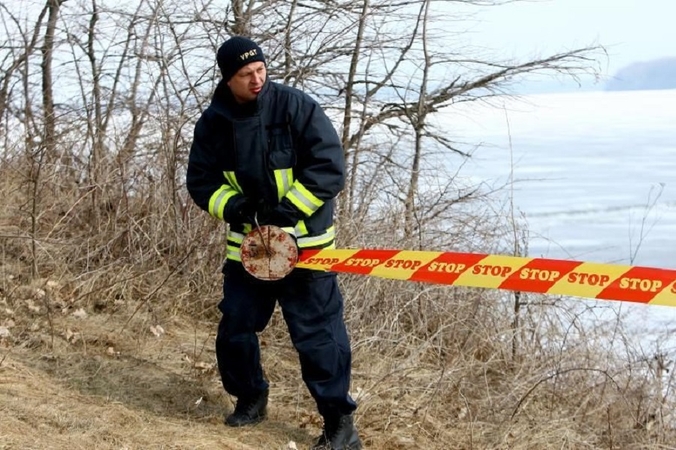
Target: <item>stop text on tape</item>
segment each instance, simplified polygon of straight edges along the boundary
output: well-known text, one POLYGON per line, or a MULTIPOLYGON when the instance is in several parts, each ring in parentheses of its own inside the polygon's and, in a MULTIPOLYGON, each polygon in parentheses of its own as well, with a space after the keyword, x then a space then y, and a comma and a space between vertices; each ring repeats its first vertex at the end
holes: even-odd
POLYGON ((491 288, 547 294, 565 295, 598 299, 676 306, 676 270, 552 259, 467 253, 368 249, 302 250, 297 267, 319 270, 370 275, 386 278, 462 286, 491 288))

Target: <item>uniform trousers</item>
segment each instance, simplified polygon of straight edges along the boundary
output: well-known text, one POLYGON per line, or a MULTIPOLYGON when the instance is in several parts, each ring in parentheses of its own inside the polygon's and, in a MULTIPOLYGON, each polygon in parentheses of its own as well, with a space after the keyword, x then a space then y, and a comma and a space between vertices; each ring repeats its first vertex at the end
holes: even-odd
POLYGON ((351 349, 343 317, 344 301, 338 286, 336 274, 295 268, 285 279, 274 281, 258 280, 246 272, 239 262, 229 261, 224 264, 223 298, 218 307, 222 314, 216 340, 216 354, 223 387, 230 394, 238 398, 251 398, 268 389, 268 383, 264 376, 261 363, 258 333, 264 330, 272 315, 278 301, 293 345, 298 353, 303 380, 317 404, 319 413, 325 417, 349 414, 356 410, 356 404, 348 393, 351 373, 351 349))

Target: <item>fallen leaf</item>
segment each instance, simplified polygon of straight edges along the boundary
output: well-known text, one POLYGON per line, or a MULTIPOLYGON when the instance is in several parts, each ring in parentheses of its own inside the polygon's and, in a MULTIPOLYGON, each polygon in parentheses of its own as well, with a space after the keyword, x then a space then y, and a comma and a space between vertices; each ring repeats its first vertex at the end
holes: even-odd
POLYGON ((0 326, 0 338, 7 338, 11 336, 11 334, 8 328, 3 326, 0 326))
POLYGON ((72 315, 74 317, 80 319, 84 319, 88 317, 88 315, 86 312, 83 308, 79 308, 79 309, 73 312, 72 315))
POLYGON ((65 335, 67 341, 71 343, 75 343, 77 341, 79 337, 79 333, 75 332, 74 333, 71 329, 67 329, 65 335))
POLYGON ((35 304, 31 299, 27 299, 26 302, 28 308, 31 312, 38 313, 40 312, 40 307, 35 305, 35 304))
POLYGON ((460 420, 464 419, 467 415, 468 414, 468 410, 467 407, 462 407, 459 412, 457 418, 460 420))
POLYGON ((207 372, 211 370, 215 367, 215 364, 211 364, 204 362, 196 362, 193 367, 197 369, 204 371, 202 372, 207 372))

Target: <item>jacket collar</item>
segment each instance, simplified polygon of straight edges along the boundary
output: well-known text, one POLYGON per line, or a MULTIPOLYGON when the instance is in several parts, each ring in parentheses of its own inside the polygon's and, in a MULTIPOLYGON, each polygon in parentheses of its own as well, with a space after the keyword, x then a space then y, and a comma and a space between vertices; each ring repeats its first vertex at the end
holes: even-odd
POLYGON ((217 86, 211 101, 210 108, 230 119, 249 117, 255 115, 260 112, 263 107, 267 102, 273 82, 272 83, 268 76, 260 92, 255 100, 245 104, 241 104, 236 101, 232 93, 225 80, 221 80, 217 86))

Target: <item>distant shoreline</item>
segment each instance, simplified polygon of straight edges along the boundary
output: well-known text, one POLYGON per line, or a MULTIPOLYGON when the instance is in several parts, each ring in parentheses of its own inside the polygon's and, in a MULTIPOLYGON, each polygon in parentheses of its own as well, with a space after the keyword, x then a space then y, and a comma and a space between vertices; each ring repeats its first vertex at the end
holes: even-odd
POLYGON ((617 72, 611 79, 606 82, 605 90, 609 91, 652 90, 676 89, 676 57, 670 58, 664 58, 641 62, 636 62, 624 67, 617 72))

